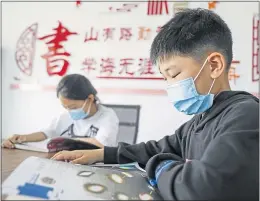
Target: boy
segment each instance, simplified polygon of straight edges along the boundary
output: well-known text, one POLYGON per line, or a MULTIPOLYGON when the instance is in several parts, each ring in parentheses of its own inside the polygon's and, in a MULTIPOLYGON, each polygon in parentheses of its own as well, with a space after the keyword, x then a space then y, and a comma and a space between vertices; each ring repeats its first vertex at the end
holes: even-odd
POLYGON ((163 198, 169 200, 258 200, 259 194, 259 100, 250 94, 242 91, 231 91, 228 79, 228 73, 232 59, 232 39, 231 32, 226 23, 216 14, 211 11, 203 9, 187 9, 177 14, 163 27, 154 40, 151 47, 151 61, 158 66, 162 75, 168 83, 167 91, 170 100, 176 109, 189 115, 195 115, 192 119, 180 127, 173 135, 165 137, 158 142, 154 141, 132 145, 122 143, 117 147, 106 147, 102 150, 61 152, 52 157, 57 160, 70 160, 74 163, 86 164, 103 161, 107 163, 126 163, 136 161, 145 167, 151 183, 158 188, 163 198))

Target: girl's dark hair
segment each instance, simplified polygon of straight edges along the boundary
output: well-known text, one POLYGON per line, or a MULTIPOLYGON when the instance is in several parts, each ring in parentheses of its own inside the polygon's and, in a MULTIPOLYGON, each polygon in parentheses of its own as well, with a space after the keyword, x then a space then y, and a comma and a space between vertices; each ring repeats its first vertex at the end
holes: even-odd
POLYGON ((64 76, 60 81, 56 90, 57 96, 58 98, 61 94, 62 97, 73 100, 86 100, 90 94, 92 94, 96 97, 97 92, 96 90, 91 83, 85 76, 78 74, 71 74, 64 76))

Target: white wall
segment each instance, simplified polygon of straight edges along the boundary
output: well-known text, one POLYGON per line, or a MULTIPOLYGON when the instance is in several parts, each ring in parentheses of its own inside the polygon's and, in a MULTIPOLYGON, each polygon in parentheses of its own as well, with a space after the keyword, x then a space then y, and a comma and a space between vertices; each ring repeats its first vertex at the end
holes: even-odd
MULTIPOLYGON (((63 110, 56 98, 55 91, 33 90, 29 88, 24 88, 17 90, 10 90, 10 84, 37 84, 41 87, 47 85, 55 86, 60 78, 47 76, 45 62, 41 57, 47 50, 45 42, 37 40, 33 71, 33 75, 29 77, 22 74, 17 67, 15 60, 15 53, 17 40, 25 28, 38 21, 38 29, 37 38, 52 33, 52 29, 57 26, 59 19, 71 31, 79 32, 79 36, 71 36, 64 46, 72 55, 69 59, 70 67, 69 73, 81 72, 82 62, 86 56, 92 56, 98 58, 111 56, 117 59, 125 57, 140 58, 149 56, 150 45, 155 34, 147 41, 136 41, 137 35, 132 42, 120 42, 116 40, 105 43, 101 42, 84 43, 84 37, 90 26, 101 29, 107 27, 118 27, 129 26, 136 30, 140 25, 155 29, 166 22, 173 14, 173 2, 169 3, 170 15, 158 16, 146 16, 146 3, 140 3, 138 8, 127 14, 107 14, 107 6, 119 6, 123 3, 83 3, 78 9, 73 2, 19 2, 4 2, 2 6, 3 26, 3 106, 2 133, 3 137, 16 133, 23 133, 32 132, 48 124, 51 119, 63 110), (20 82, 13 80, 14 76, 21 78, 20 82)), ((166 84, 161 80, 101 80, 92 75, 87 75, 101 92, 99 96, 103 103, 124 104, 138 104, 142 105, 138 142, 153 139, 159 139, 165 135, 173 133, 181 124, 190 118, 174 110, 165 95, 158 95, 134 93, 126 94, 122 93, 108 92, 107 88, 118 89, 154 89, 163 90, 166 84)), ((258 92, 258 84, 251 81, 252 39, 252 17, 257 11, 257 3, 243 2, 236 2, 230 3, 225 2, 217 4, 216 10, 226 21, 233 32, 234 46, 234 60, 239 60, 240 64, 236 66, 240 78, 235 82, 234 89, 246 90, 252 92, 258 92)), ((195 2, 189 4, 190 7, 207 7, 207 3, 195 2)), ((156 77, 161 76, 157 73, 156 77)))

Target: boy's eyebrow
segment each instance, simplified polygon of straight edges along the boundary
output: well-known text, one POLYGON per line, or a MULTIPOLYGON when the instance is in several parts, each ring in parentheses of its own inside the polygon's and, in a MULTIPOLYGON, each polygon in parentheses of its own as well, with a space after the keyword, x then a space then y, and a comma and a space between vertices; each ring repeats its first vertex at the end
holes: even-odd
MULTIPOLYGON (((173 68, 173 69, 177 67, 176 65, 172 65, 168 66, 165 70, 166 72, 173 68)), ((162 74, 161 70, 160 69, 159 67, 159 73, 162 74)))
POLYGON ((176 68, 176 65, 172 65, 168 66, 165 70, 166 72, 172 69, 176 68))

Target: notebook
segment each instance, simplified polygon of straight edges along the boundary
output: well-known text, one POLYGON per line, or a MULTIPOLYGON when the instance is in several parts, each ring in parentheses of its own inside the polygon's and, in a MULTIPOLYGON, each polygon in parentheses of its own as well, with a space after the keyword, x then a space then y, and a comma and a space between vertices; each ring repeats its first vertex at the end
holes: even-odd
POLYGON ((7 200, 129 200, 161 200, 162 198, 157 190, 151 186, 149 184, 145 173, 136 169, 134 170, 127 170, 118 166, 115 168, 109 168, 107 165, 106 168, 82 165, 74 165, 70 163, 56 161, 49 159, 34 157, 29 157, 18 166, 6 180, 2 183, 2 195, 7 200))
POLYGON ((60 137, 55 137, 57 138, 52 138, 48 139, 38 142, 28 142, 16 144, 14 144, 15 148, 20 149, 33 151, 40 152, 55 152, 65 150, 72 150, 91 149, 99 149, 99 147, 93 144, 83 141, 77 140, 72 138, 60 137))

